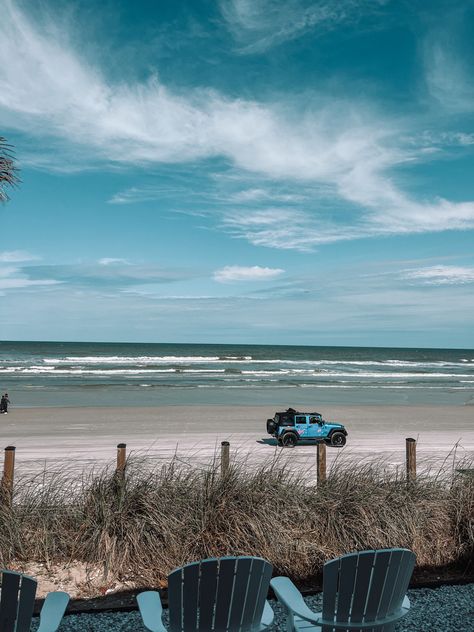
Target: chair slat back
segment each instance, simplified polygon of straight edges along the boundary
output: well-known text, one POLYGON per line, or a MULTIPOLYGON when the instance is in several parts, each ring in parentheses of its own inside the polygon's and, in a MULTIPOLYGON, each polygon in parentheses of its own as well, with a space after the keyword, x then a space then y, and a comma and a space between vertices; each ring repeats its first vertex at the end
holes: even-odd
POLYGON ((37 581, 30 577, 22 575, 20 595, 16 627, 16 632, 29 632, 33 615, 34 605, 37 587, 37 581))
POLYGON ((336 612, 336 621, 348 621, 348 618, 351 612, 352 601, 352 597, 354 593, 354 587, 356 579, 358 556, 346 556, 341 558, 338 570, 339 578, 339 585, 337 593, 338 597, 336 612))
POLYGON ((183 580, 182 614, 183 630, 197 630, 198 616, 198 593, 200 569, 199 565, 192 564, 184 567, 182 572, 183 580))
POLYGON ((415 555, 407 549, 384 549, 375 551, 364 551, 343 556, 325 564, 323 578, 323 619, 328 621, 358 623, 374 623, 394 614, 400 610, 415 564, 415 555))
POLYGON ((224 558, 219 560, 217 574, 217 590, 215 596, 215 611, 214 624, 211 629, 220 630, 227 630, 228 626, 230 608, 232 603, 234 575, 236 560, 235 558, 224 558))
POLYGON ((407 591, 414 568, 416 560, 415 555, 411 551, 404 549, 398 549, 399 559, 399 571, 396 578, 394 587, 387 611, 389 613, 393 612, 400 608, 407 591))
POLYGON ((267 594, 273 566, 261 558, 249 557, 228 557, 217 559, 209 559, 187 565, 172 572, 168 579, 168 592, 170 623, 170 632, 201 632, 212 630, 216 632, 244 632, 257 629, 260 623, 267 594))
POLYGON ((262 559, 254 558, 252 565, 252 573, 249 579, 248 590, 248 594, 245 606, 242 622, 242 630, 246 630, 260 625, 272 575, 273 568, 271 564, 262 559))
POLYGON ((13 571, 2 571, 0 574, 1 585, 0 602, 0 628, 1 632, 27 632, 30 628, 37 585, 36 581, 29 577, 13 571))
POLYGON ((206 564, 201 565, 201 572, 199 598, 199 610, 200 614, 199 621, 199 628, 200 632, 205 632, 213 627, 214 607, 216 596, 218 572, 218 560, 209 560, 206 564))

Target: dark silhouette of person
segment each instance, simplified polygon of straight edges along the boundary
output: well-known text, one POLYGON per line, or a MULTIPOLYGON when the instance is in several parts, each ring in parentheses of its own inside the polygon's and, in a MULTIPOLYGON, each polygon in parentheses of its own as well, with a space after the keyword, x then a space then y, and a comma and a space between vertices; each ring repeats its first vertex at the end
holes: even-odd
POLYGON ((8 413, 8 404, 10 404, 11 403, 8 396, 8 392, 1 396, 0 407, 0 412, 6 414, 8 413))

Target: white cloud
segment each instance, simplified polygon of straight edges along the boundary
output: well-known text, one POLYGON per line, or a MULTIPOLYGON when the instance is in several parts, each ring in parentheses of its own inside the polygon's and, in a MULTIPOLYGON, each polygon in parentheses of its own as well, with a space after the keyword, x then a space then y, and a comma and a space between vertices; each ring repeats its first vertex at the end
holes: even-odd
POLYGON ((247 267, 237 266, 225 266, 225 267, 214 272, 213 278, 218 282, 222 283, 238 281, 262 281, 271 280, 279 276, 285 272, 281 269, 256 266, 247 267))
POLYGON ((364 235, 357 234, 357 230, 348 226, 339 228, 330 224, 319 221, 306 212, 292 209, 280 208, 268 208, 255 211, 232 211, 223 215, 222 227, 236 237, 244 238, 254 245, 283 249, 291 249, 303 251, 310 251, 314 246, 356 238, 364 235))
MULTIPOLYGON (((0 291, 3 296, 5 290, 31 288, 37 286, 49 286, 56 285, 61 282, 54 279, 47 279, 43 278, 35 279, 30 278, 25 270, 12 265, 0 267, 0 291)), ((19 250, 14 252, 1 254, 0 261, 12 263, 27 261, 35 258, 31 256, 26 258, 27 253, 21 253, 21 259, 19 250), (15 253, 17 256, 15 259, 15 253)))
POLYGON ((438 137, 438 142, 442 144, 467 147, 474 144, 474 133, 462 132, 441 132, 437 135, 438 137))
POLYGON ((109 258, 105 257, 100 259, 99 262, 100 265, 109 266, 107 265, 122 264, 128 264, 127 260, 120 258, 109 258))
POLYGON ((160 200, 162 197, 170 195, 170 187, 150 186, 131 187, 122 191, 120 191, 113 195, 108 201, 109 204, 132 204, 160 200))
POLYGON ((358 17, 365 12, 375 12, 384 1, 356 0, 288 0, 284 2, 280 0, 220 0, 221 11, 229 29, 241 46, 241 52, 246 53, 261 52, 285 41, 293 39, 309 31, 320 29, 327 31, 342 23, 346 23, 358 17))
POLYGON ((453 203, 440 199, 432 204, 417 203, 392 190, 393 200, 390 195, 390 186, 373 199, 364 198, 364 191, 354 185, 353 191, 347 191, 347 197, 374 207, 371 212, 351 217, 352 221, 338 222, 324 219, 322 215, 291 208, 270 208, 251 211, 246 210, 230 211, 223 214, 222 227, 236 237, 245 239, 255 245, 278 248, 308 251, 318 246, 343 241, 381 236, 430 232, 456 229, 461 230, 474 228, 474 203, 453 203))
POLYGON ((415 270, 408 270, 401 274, 403 278, 420 282, 427 285, 454 285, 474 283, 474 268, 438 265, 436 266, 426 267, 415 270))
POLYGON ((5 251, 0 253, 0 262, 7 263, 25 262, 39 259, 40 258, 27 252, 19 250, 13 251, 5 251))
POLYGON ((242 204, 254 202, 283 202, 287 203, 298 202, 307 199, 304 195, 298 194, 277 192, 262 188, 252 188, 250 189, 245 189, 234 193, 227 196, 227 200, 231 203, 242 203, 242 204))
POLYGON ((0 278, 0 290, 27 288, 37 286, 57 285, 60 281, 46 279, 42 280, 34 280, 22 278, 0 278))
MULTIPOLYGON (((278 215, 274 209, 251 211, 224 211, 222 225, 235 234, 264 245, 307 249, 318 244, 378 235, 474 228, 474 203, 470 201, 455 203, 441 198, 418 201, 403 192, 390 177, 390 169, 413 160, 414 150, 402 148, 399 141, 407 133, 399 124, 384 118, 368 105, 353 100, 327 101, 320 95, 310 105, 292 106, 283 103, 270 105, 241 99, 230 99, 213 90, 192 90, 175 93, 154 77, 145 83, 113 83, 97 68, 92 66, 66 42, 64 33, 59 37, 53 27, 43 31, 9 0, 4 0, 0 32, 0 58, 10 62, 0 65, 0 116, 5 126, 20 129, 41 138, 47 135, 61 145, 76 146, 80 155, 86 156, 85 169, 100 160, 123 164, 180 163, 212 157, 222 157, 238 169, 275 181, 329 188, 346 214, 344 220, 328 218, 316 199, 311 211, 304 212, 290 208, 282 211, 288 230, 278 223, 278 215)), ((272 7, 271 16, 277 16, 278 3, 257 5, 236 2, 244 22, 265 6, 272 7)), ((237 195, 236 205, 264 201, 267 193, 259 186, 237 195)), ((124 203, 143 198, 143 192, 131 189, 113 197, 111 203, 124 203)), ((331 7, 340 15, 363 3, 345 1, 339 9, 337 3, 325 2, 317 7, 331 7)), ((277 194, 269 203, 284 202, 282 195, 277 194)), ((289 206, 297 200, 289 198, 285 201, 289 206)), ((156 196, 156 191, 144 192, 150 196, 156 196)))
POLYGON ((407 143, 413 145, 417 151, 427 152, 437 152, 446 148, 468 148, 474 144, 474 133, 462 131, 443 131, 428 129, 407 138, 407 143))
POLYGON ((459 35, 459 25, 451 15, 451 22, 443 22, 442 27, 431 31, 425 39, 423 53, 424 57, 426 84, 429 93, 434 100, 445 109, 455 112, 472 112, 472 106, 474 98, 474 84, 472 80, 472 71, 465 58, 460 51, 462 44, 459 35))

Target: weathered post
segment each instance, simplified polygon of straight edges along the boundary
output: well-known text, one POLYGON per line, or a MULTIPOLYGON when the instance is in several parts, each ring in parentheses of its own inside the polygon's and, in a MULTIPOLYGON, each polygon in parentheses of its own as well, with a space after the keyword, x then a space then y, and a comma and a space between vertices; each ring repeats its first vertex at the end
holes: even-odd
POLYGON ((323 441, 317 443, 317 482, 318 486, 322 484, 326 481, 326 445, 323 441))
POLYGON ((407 482, 411 483, 415 481, 416 477, 416 440, 412 438, 406 438, 406 468, 407 482))
POLYGON ((11 506, 13 497, 14 470, 15 460, 15 452, 16 448, 13 446, 7 446, 4 451, 4 467, 1 485, 2 498, 6 505, 11 506))
POLYGON ((126 443, 119 443, 117 446, 117 459, 116 472, 120 474, 124 473, 126 465, 126 443))
POLYGON ((229 471, 230 461, 230 443, 227 441, 221 441, 221 476, 225 477, 229 471))

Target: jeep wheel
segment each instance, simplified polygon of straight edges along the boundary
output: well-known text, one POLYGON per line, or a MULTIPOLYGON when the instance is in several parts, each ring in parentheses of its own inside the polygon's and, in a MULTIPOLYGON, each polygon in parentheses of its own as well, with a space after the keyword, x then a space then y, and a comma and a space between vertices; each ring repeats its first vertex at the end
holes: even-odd
POLYGON ((297 443, 298 439, 296 435, 291 432, 284 435, 283 434, 282 441, 282 445, 286 447, 295 447, 297 443))
POLYGON ((346 436, 341 432, 334 432, 331 436, 331 445, 335 447, 343 447, 346 443, 346 436))

